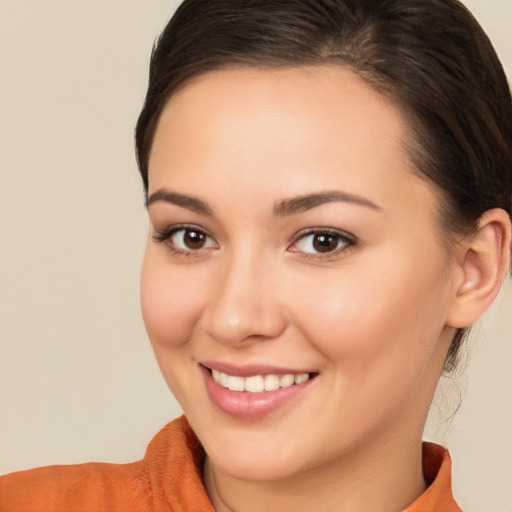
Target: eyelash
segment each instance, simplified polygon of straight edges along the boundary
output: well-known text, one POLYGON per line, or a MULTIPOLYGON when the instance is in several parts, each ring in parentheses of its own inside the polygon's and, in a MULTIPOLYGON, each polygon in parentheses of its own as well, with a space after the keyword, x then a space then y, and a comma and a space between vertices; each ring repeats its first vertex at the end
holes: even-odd
POLYGON ((341 230, 330 228, 311 228, 298 233, 288 250, 292 252, 301 252, 302 256, 309 259, 324 259, 335 258, 341 254, 355 249, 359 243, 355 236, 341 230), (336 238, 339 243, 343 244, 342 247, 339 247, 332 251, 323 253, 319 252, 313 252, 309 253, 302 251, 292 250, 293 246, 304 240, 309 236, 319 236, 321 235, 326 235, 336 238))
MULTIPOLYGON (((309 228, 298 233, 294 238, 292 244, 288 247, 288 251, 292 252, 301 253, 302 257, 313 259, 327 259, 332 258, 356 248, 359 242, 356 237, 343 231, 331 228, 309 228), (319 252, 312 252, 310 253, 293 249, 293 246, 304 240, 309 236, 315 236, 325 235, 336 238, 343 245, 335 250, 323 253, 319 252)), ((168 242, 174 235, 180 231, 188 231, 195 232, 206 237, 214 242, 218 246, 214 239, 204 230, 194 225, 183 224, 170 226, 160 232, 155 231, 152 235, 155 242, 160 243, 168 242)), ((170 243, 166 245, 172 253, 178 256, 196 256, 212 247, 185 250, 176 247, 170 243)))
MULTIPOLYGON (((194 232, 204 236, 211 240, 214 240, 206 231, 194 225, 186 224, 176 225, 170 226, 159 232, 155 231, 152 235, 155 242, 160 243, 164 243, 169 241, 174 235, 180 231, 188 232, 194 232)), ((210 248, 189 249, 189 250, 177 248, 172 243, 168 243, 167 246, 171 253, 177 256, 196 256, 206 250, 209 250, 210 248)))

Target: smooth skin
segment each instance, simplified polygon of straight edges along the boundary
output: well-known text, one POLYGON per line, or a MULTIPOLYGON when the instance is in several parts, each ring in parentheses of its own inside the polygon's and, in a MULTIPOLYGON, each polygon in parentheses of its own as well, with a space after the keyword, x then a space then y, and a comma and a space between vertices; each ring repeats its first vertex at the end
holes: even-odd
POLYGON ((267 70, 244 67, 210 72, 194 79, 170 99, 159 121, 149 162, 150 234, 142 270, 141 296, 144 321, 162 373, 207 452, 204 482, 217 511, 309 510, 400 511, 413 502, 425 489, 421 460, 421 437, 426 417, 455 328, 472 324, 493 302, 508 265, 511 220, 503 210, 488 211, 474 234, 450 246, 438 220, 436 188, 417 175, 404 149, 409 133, 399 111, 349 70, 336 66, 267 70), (270 415, 252 420, 235 418, 218 410, 208 397, 199 363, 213 360, 235 365, 262 364, 290 367, 319 374, 300 395, 270 415), (314 195, 308 203, 289 200, 314 195))

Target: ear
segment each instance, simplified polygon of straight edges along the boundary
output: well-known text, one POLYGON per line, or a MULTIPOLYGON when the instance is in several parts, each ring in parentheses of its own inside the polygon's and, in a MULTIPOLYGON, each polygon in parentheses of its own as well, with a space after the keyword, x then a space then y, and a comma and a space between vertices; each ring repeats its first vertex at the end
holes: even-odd
POLYGON ((456 255, 456 268, 451 306, 448 314, 447 325, 454 328, 461 328, 469 326, 479 319, 491 305, 500 291, 501 286, 510 264, 511 242, 511 221, 508 213, 502 209, 493 209, 484 213, 478 223, 477 230, 466 238, 460 245, 456 255))

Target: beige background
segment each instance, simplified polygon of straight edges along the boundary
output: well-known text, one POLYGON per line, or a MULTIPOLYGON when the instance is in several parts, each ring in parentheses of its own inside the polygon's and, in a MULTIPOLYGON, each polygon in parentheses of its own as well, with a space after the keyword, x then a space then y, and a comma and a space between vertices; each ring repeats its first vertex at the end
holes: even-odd
MULTIPOLYGON (((158 371, 143 328, 138 304, 138 272, 144 244, 146 225, 141 188, 133 153, 133 127, 144 95, 150 46, 177 4, 169 0, 0 0, 0 390, 0 473, 40 465, 98 460, 121 462, 139 459, 152 435, 179 412, 158 371)), ((512 512, 512 342, 512 288, 508 284, 501 299, 478 329, 467 374, 444 386, 426 436, 448 443, 455 461, 455 492, 467 512, 512 512), (436 420, 436 415, 447 419, 467 386, 463 403, 451 425, 436 420)), ((512 0, 467 0, 468 5, 490 34, 511 76, 512 72, 512 0)))

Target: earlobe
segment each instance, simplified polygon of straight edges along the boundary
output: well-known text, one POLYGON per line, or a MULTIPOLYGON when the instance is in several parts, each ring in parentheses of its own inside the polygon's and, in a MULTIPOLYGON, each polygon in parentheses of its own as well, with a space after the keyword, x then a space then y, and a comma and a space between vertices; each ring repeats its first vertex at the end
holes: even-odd
POLYGON ((460 279, 455 283, 452 304, 449 312, 447 324, 454 328, 461 328, 469 326, 478 320, 490 306, 498 294, 510 263, 511 239, 511 221, 507 212, 502 209, 493 209, 484 213, 478 223, 477 230, 465 239, 461 245, 462 254, 458 263, 460 279))

